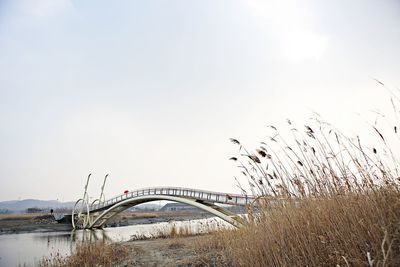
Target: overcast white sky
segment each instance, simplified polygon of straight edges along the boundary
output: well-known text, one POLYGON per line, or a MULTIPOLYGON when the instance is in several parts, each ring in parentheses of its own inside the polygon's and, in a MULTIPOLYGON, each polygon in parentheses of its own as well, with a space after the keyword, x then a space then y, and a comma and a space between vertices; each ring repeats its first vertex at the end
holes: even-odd
POLYGON ((232 136, 251 146, 264 139, 267 125, 281 122, 288 118, 303 123, 315 110, 335 124, 352 132, 358 113, 367 114, 372 110, 383 110, 389 104, 387 94, 372 78, 377 78, 392 87, 400 87, 400 1, 390 0, 295 1, 291 0, 257 1, 232 0, 220 1, 140 1, 0 0, 0 200, 27 198, 74 200, 81 196, 86 175, 93 171, 89 194, 97 197, 104 174, 110 173, 105 197, 111 197, 125 190, 151 186, 179 186, 238 193, 233 177, 240 173, 228 159, 237 149, 228 140, 232 136))

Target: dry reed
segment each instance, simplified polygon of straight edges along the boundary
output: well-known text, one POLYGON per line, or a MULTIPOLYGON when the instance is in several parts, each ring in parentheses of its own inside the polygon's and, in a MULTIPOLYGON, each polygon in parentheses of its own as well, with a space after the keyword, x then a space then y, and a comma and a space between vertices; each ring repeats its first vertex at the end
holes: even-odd
MULTIPOLYGON (((250 208, 249 223, 241 229, 221 231, 200 242, 197 246, 198 253, 208 256, 202 259, 205 265, 254 266, 400 266, 400 208, 399 163, 385 136, 375 125, 371 127, 381 143, 370 147, 362 145, 360 137, 348 138, 330 125, 316 118, 312 126, 304 126, 304 131, 295 128, 289 120, 291 136, 287 141, 274 126, 269 126, 274 133, 254 151, 248 151, 237 139, 230 139, 234 144, 239 146, 240 156, 230 158, 236 162, 249 183, 250 191, 258 197, 254 207, 250 208)), ((245 189, 239 184, 245 194, 245 189)))
POLYGON ((103 267, 110 266, 114 266, 126 260, 130 253, 128 248, 119 244, 97 243, 90 243, 77 246, 76 250, 72 255, 68 256, 64 256, 59 253, 55 253, 51 255, 40 260, 38 266, 43 267, 80 267, 103 266, 103 267))

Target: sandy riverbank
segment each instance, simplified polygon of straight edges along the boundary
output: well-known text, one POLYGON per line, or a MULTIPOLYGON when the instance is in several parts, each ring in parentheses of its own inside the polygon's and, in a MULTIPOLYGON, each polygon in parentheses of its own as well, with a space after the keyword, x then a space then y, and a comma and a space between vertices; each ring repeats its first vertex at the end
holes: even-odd
POLYGON ((139 266, 214 266, 220 266, 225 263, 219 259, 218 250, 210 249, 208 245, 203 245, 209 243, 211 235, 205 235, 172 236, 167 238, 160 238, 144 240, 137 240, 122 242, 110 243, 98 242, 100 243, 85 244, 77 248, 73 254, 67 257, 57 254, 41 260, 38 266, 43 267, 66 266, 112 266, 116 267, 139 266))
POLYGON ((71 225, 67 224, 61 224, 57 223, 52 215, 48 214, 8 214, 6 215, 0 215, 0 234, 28 233, 31 232, 41 232, 64 231, 68 231, 72 230, 71 225))
POLYGON ((134 241, 125 242, 118 244, 126 247, 130 252, 128 259, 118 266, 194 266, 206 266, 204 259, 204 255, 199 254, 196 249, 196 244, 207 238, 207 236, 190 236, 186 237, 182 237, 161 239, 134 241))

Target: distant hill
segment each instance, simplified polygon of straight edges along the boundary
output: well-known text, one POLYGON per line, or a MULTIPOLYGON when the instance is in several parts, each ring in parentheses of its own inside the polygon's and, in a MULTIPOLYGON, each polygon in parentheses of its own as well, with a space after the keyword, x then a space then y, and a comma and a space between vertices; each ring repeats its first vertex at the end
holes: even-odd
POLYGON ((24 212, 29 208, 35 208, 44 209, 49 208, 53 209, 62 208, 72 208, 74 204, 74 202, 61 202, 54 200, 44 200, 30 199, 26 199, 24 200, 18 200, 6 201, 0 202, 0 210, 7 210, 13 212, 24 212))

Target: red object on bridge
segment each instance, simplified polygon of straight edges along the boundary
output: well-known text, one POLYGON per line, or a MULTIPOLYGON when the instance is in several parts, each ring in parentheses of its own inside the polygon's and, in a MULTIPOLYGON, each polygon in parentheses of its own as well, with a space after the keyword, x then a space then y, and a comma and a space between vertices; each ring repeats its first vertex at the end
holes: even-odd
POLYGON ((125 189, 124 194, 126 194, 130 191, 128 190, 126 190, 125 189))

